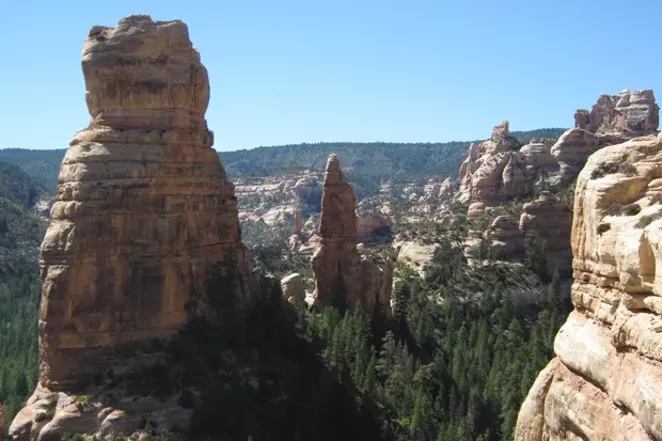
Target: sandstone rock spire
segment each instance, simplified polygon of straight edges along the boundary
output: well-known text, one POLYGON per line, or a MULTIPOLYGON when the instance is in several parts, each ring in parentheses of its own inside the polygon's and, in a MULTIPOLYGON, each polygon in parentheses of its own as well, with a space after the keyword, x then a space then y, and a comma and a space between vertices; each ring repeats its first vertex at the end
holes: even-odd
POLYGON ((338 304, 338 302, 354 303, 360 299, 360 256, 356 248, 356 228, 357 224, 355 208, 356 200, 353 189, 345 179, 336 155, 332 153, 328 159, 324 176, 320 225, 321 244, 312 259, 313 269, 315 276, 315 285, 314 298, 322 305, 338 304))
POLYGON ((662 204, 662 135, 650 135, 601 149, 592 155, 577 178, 571 239, 574 276, 571 297, 575 308, 555 338, 554 349, 557 356, 539 375, 521 408, 514 437, 516 441, 563 441, 573 439, 591 441, 662 441, 662 299, 662 204))
POLYGON ((340 307, 360 305, 366 313, 373 313, 378 306, 383 314, 390 314, 390 300, 393 275, 391 262, 382 262, 375 258, 360 254, 357 248, 357 231, 356 200, 354 191, 343 175, 337 156, 332 153, 328 159, 324 178, 320 230, 321 242, 312 259, 312 263, 315 281, 314 300, 323 306, 330 305, 340 307))
POLYGON ((187 26, 181 21, 154 22, 149 16, 133 16, 120 20, 115 28, 93 26, 84 44, 82 64, 86 89, 86 102, 92 119, 89 126, 76 134, 61 165, 57 200, 52 207, 50 224, 41 248, 40 263, 43 286, 39 329, 40 352, 39 385, 59 391, 101 375, 107 361, 105 349, 139 339, 159 338, 179 329, 187 320, 191 307, 206 313, 207 296, 206 283, 214 266, 232 278, 227 288, 238 311, 250 304, 250 272, 248 250, 242 245, 233 184, 229 182, 212 145, 214 140, 204 118, 209 99, 208 75, 189 39, 187 26))

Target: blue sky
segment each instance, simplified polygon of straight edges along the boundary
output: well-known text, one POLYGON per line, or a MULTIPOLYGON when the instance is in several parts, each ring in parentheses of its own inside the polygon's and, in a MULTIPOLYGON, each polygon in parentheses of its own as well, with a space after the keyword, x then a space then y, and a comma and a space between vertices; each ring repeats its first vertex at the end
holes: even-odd
POLYGON ((83 41, 92 25, 113 25, 123 16, 147 12, 155 20, 183 19, 189 26, 190 36, 209 72, 212 92, 206 119, 215 135, 217 150, 228 150, 298 142, 353 141, 429 142, 486 138, 494 124, 508 118, 513 130, 572 125, 575 108, 589 108, 602 93, 617 93, 623 89, 653 88, 662 98, 662 59, 660 55, 662 2, 658 0, 428 0, 244 0, 226 1, 164 0, 60 1, 0 0, 3 63, 0 69, 0 146, 45 149, 66 147, 75 132, 89 124, 80 60, 83 41))

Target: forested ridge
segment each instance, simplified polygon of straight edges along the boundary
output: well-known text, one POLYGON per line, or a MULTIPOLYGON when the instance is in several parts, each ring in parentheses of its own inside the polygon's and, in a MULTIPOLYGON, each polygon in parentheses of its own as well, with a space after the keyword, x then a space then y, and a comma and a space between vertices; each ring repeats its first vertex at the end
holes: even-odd
MULTIPOLYGON (((219 155, 231 179, 243 176, 263 176, 296 171, 311 170, 322 171, 329 153, 337 153, 341 162, 354 183, 364 187, 372 187, 382 179, 392 179, 431 176, 442 179, 448 176, 456 175, 461 162, 465 159, 470 142, 466 141, 439 143, 402 143, 380 142, 365 143, 343 142, 323 142, 264 147, 241 150, 220 152, 219 155)), ((60 165, 66 149, 40 150, 32 150, 16 148, 0 149, 0 161, 5 161, 19 166, 37 182, 47 188, 51 193, 55 193, 60 165)), ((545 128, 526 131, 510 132, 523 145, 534 138, 558 138, 565 129, 559 128, 545 128)))
POLYGON ((40 288, 36 258, 39 245, 45 231, 45 221, 31 212, 32 206, 43 196, 47 194, 47 190, 15 165, 0 161, 0 340, 0 402, 4 404, 6 418, 11 418, 32 391, 36 382, 37 360, 37 342, 36 329, 40 295, 40 288))

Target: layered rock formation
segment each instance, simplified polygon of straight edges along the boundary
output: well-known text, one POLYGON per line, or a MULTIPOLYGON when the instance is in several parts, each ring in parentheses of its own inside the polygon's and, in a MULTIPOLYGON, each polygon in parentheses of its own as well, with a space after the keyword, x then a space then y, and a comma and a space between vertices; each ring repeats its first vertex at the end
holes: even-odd
POLYGON ((547 191, 543 191, 538 198, 529 203, 523 205, 519 222, 511 217, 506 215, 497 216, 481 238, 471 238, 465 242, 465 255, 471 260, 481 260, 489 258, 497 260, 521 262, 525 260, 527 252, 537 251, 546 260, 547 270, 552 271, 557 270, 561 276, 568 276, 571 272, 571 264, 570 235, 572 219, 572 212, 565 202, 547 191))
POLYGON ((501 215, 494 220, 486 233, 486 238, 489 244, 491 251, 491 257, 498 260, 520 260, 524 251, 524 241, 521 233, 518 228, 518 224, 516 220, 506 215, 501 215))
POLYGON ((535 140, 517 150, 517 144, 509 138, 507 122, 495 127, 491 138, 483 143, 472 145, 468 156, 460 168, 460 186, 457 198, 460 202, 470 202, 469 215, 476 215, 511 198, 529 196, 546 189, 557 189, 568 185, 574 180, 590 155, 601 148, 623 142, 628 139, 656 132, 659 122, 659 107, 651 90, 639 90, 632 93, 626 90, 616 96, 602 95, 591 111, 579 109, 575 115, 575 128, 566 131, 551 148, 547 144, 535 140))
POLYGON ((320 243, 312 259, 312 263, 315 280, 314 298, 320 305, 353 306, 360 305, 365 312, 372 313, 379 298, 379 308, 388 308, 383 302, 387 297, 390 301, 390 289, 392 282, 392 272, 389 261, 383 267, 373 259, 360 255, 357 249, 357 218, 355 210, 356 200, 353 189, 345 179, 336 155, 332 154, 328 160, 324 177, 322 201, 322 211, 320 225, 320 243))
POLYGON ((662 136, 651 135, 604 148, 592 155, 577 179, 572 234, 574 280, 572 298, 575 309, 556 336, 554 347, 557 356, 539 376, 521 408, 514 439, 521 441, 601 440, 662 441, 662 239, 662 136))
POLYGON ((524 178, 524 171, 520 159, 515 152, 517 145, 515 140, 510 137, 508 122, 504 121, 493 129, 490 139, 479 144, 471 144, 468 158, 462 164, 459 173, 459 183, 458 199, 462 202, 471 202, 469 209, 469 215, 475 215, 481 212, 487 207, 498 204, 510 196, 528 193, 528 186, 524 178))
POLYGON ((560 181, 565 185, 574 180, 590 155, 600 148, 620 143, 634 137, 647 135, 655 132, 659 125, 659 109, 652 90, 638 90, 632 93, 626 90, 617 95, 601 95, 591 111, 583 109, 577 110, 575 114, 575 128, 569 130, 563 134, 552 148, 552 154, 560 164, 560 181))
MULTIPOLYGON (((39 329, 39 384, 27 407, 20 412, 10 429, 13 439, 49 439, 65 430, 92 432, 128 419, 117 415, 130 413, 129 407, 90 415, 67 394, 103 380, 110 365, 120 362, 116 355, 123 345, 167 336, 183 327, 193 313, 215 317, 218 312, 209 306, 222 294, 226 307, 241 311, 251 304, 251 271, 247 249, 242 245, 233 185, 229 182, 212 146, 213 138, 204 118, 210 96, 207 72, 190 41, 187 26, 180 21, 154 22, 147 16, 133 16, 121 20, 115 28, 93 26, 84 45, 82 65, 85 80, 87 105, 92 119, 89 126, 76 134, 61 165, 57 197, 51 211, 51 221, 41 248, 40 265, 43 285, 39 329), (223 293, 210 291, 209 280, 223 276, 223 293), (44 406, 55 409, 55 414, 41 415, 44 406)), ((172 403, 155 401, 151 407, 142 401, 143 416, 151 409, 164 426, 180 423, 178 416, 168 412, 172 403)), ((130 363, 121 362, 124 371, 130 363)))
POLYGON ((580 109, 575 113, 575 127, 603 136, 611 135, 628 138, 654 133, 659 125, 659 107, 656 103, 653 90, 638 90, 632 93, 626 89, 618 95, 601 95, 591 111, 580 109))

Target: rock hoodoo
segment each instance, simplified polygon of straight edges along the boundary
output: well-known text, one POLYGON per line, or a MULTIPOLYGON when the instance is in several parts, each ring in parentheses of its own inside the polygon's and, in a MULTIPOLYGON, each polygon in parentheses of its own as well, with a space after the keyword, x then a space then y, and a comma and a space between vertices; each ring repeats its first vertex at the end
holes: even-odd
POLYGON ((609 441, 623 440, 662 441, 662 274, 662 204, 662 136, 650 135, 601 149, 590 157, 577 179, 572 230, 573 274, 572 300, 575 308, 557 335, 553 346, 557 357, 541 372, 520 411, 515 436, 518 441, 557 441, 574 439, 609 441))
MULTIPOLYGON (((57 197, 51 211, 51 221, 41 248, 40 265, 43 284, 39 329, 39 386, 27 406, 17 417, 10 431, 15 439, 45 439, 76 423, 90 432, 114 424, 115 413, 92 418, 71 413, 72 400, 63 397, 102 377, 119 346, 141 340, 160 338, 180 329, 193 313, 210 314, 207 282, 213 273, 225 277, 225 294, 238 312, 250 305, 251 272, 248 252, 242 244, 233 184, 228 181, 213 146, 213 136, 204 120, 210 94, 207 72, 189 39, 187 26, 181 21, 153 22, 149 16, 133 16, 120 20, 115 28, 93 26, 84 44, 82 64, 86 89, 86 102, 92 119, 89 126, 76 134, 61 165, 57 197), (57 409, 53 418, 31 419, 45 402, 57 409)), ((167 404, 161 403, 160 419, 169 417, 167 404)))
POLYGON ((332 154, 328 159, 324 178, 320 227, 320 243, 312 258, 312 263, 315 281, 314 299, 321 305, 352 306, 360 305, 365 312, 372 313, 377 307, 389 309, 389 301, 384 305, 381 301, 387 297, 390 301, 390 287, 392 283, 392 273, 390 261, 380 266, 376 260, 360 254, 357 248, 357 231, 356 200, 353 188, 345 179, 336 155, 332 154), (381 300, 377 306, 376 299, 381 300))

